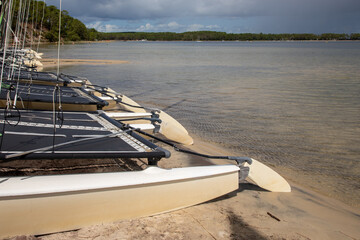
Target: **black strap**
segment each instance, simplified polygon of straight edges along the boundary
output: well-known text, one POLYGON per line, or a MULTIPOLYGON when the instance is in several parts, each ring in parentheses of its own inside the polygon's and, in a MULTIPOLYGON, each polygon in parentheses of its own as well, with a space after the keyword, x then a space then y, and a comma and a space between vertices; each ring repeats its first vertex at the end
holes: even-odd
POLYGON ((240 165, 246 162, 249 164, 253 163, 252 162, 252 159, 248 157, 227 156, 217 156, 204 154, 193 151, 180 148, 175 144, 171 142, 160 138, 136 128, 134 128, 128 125, 124 125, 125 128, 129 128, 139 133, 152 138, 156 140, 166 144, 174 148, 175 151, 181 152, 189 154, 207 158, 212 159, 224 159, 236 161, 238 165, 240 165))

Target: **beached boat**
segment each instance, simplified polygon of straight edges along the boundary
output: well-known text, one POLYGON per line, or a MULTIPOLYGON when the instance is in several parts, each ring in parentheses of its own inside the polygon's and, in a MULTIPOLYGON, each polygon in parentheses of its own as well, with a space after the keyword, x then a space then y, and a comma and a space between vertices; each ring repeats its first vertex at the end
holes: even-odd
POLYGON ((158 126, 160 126, 156 132, 161 134, 168 139, 182 144, 189 145, 193 145, 193 140, 186 129, 175 119, 165 112, 159 109, 153 108, 149 108, 143 107, 133 100, 125 95, 117 92, 110 88, 106 88, 90 85, 86 85, 85 90, 98 97, 103 100, 108 102, 108 105, 102 109, 108 112, 106 113, 113 118, 118 120, 125 121, 126 118, 132 118, 132 122, 137 119, 140 120, 147 116, 153 117, 160 119, 158 126), (135 113, 132 115, 127 115, 123 112, 130 112, 135 113))
MULTIPOLYGON (((0 126, 3 130, 1 137, 0 161, 10 161, 16 159, 31 159, 127 158, 147 158, 150 167, 140 172, 62 175, 54 176, 10 177, 0 178, 0 237, 6 237, 22 234, 41 234, 76 229, 87 225, 156 214, 200 203, 236 190, 238 186, 239 172, 242 179, 247 176, 260 186, 273 191, 290 191, 290 187, 284 179, 271 169, 253 159, 230 157, 214 157, 224 159, 235 160, 239 165, 220 165, 208 167, 196 167, 166 170, 156 167, 156 163, 163 157, 169 157, 170 153, 136 134, 142 127, 135 124, 125 125, 126 119, 138 117, 154 117, 130 99, 131 103, 124 106, 142 110, 138 112, 107 112, 100 111, 96 113, 51 111, 20 110, 9 108, 4 109, 0 126), (249 172, 247 167, 250 162, 256 162, 249 172), (117 121, 112 118, 121 119, 117 121)), ((182 150, 174 145, 175 150, 182 150)), ((211 158, 215 156, 205 156, 211 158)), ((193 153, 189 151, 182 152, 193 153)))
POLYGON ((132 131, 123 130, 123 126, 118 122, 110 118, 100 111, 94 113, 86 112, 57 112, 47 111, 25 110, 16 111, 11 109, 0 113, 1 118, 0 123, 0 130, 2 128, 0 160, 4 161, 18 159, 48 159, 71 158, 109 158, 113 157, 122 158, 135 158, 139 157, 152 159, 165 157, 170 154, 165 150, 157 151, 160 148, 139 136, 132 131))
MULTIPOLYGON (((15 106, 20 109, 53 110, 55 101, 55 108, 60 108, 65 111, 95 111, 99 109, 108 110, 111 117, 123 121, 127 119, 126 123, 133 124, 143 124, 142 129, 152 130, 155 133, 159 133, 168 139, 174 141, 184 144, 191 145, 193 141, 186 129, 176 120, 161 110, 155 109, 147 109, 141 106, 131 99, 124 95, 120 95, 111 90, 111 94, 104 95, 92 88, 84 87, 76 87, 58 86, 57 91, 51 84, 57 82, 52 74, 47 74, 39 75, 39 81, 46 83, 50 83, 50 85, 43 84, 39 85, 35 84, 16 83, 15 81, 4 81, 0 96, 0 108, 5 108, 10 101, 11 107, 15 106), (142 113, 142 115, 135 116, 130 113, 142 113)), ((78 77, 72 77, 67 75, 63 75, 62 78, 69 81, 73 79, 82 79, 78 77), (64 76, 68 76, 66 79, 64 76)))
POLYGON ((0 55, 6 56, 4 58, 0 60, 0 62, 5 61, 6 65, 21 66, 28 68, 34 69, 42 67, 43 65, 40 61, 42 55, 31 49, 18 49, 14 48, 16 49, 8 49, 4 52, 3 48, 0 51, 0 55))
POLYGON ((93 95, 90 95, 80 87, 62 87, 54 88, 54 86, 45 85, 41 85, 17 83, 13 81, 3 81, 3 83, 0 94, 0 107, 4 109, 11 100, 11 107, 15 106, 19 109, 53 110, 55 104, 57 109, 61 105, 62 110, 67 111, 95 111, 101 109, 108 104, 108 103, 93 95))
POLYGON ((0 128, 3 132, 1 139, 0 161, 43 159, 115 158, 147 158, 150 166, 144 171, 41 176, 21 177, 0 177, 0 237, 10 237, 15 235, 32 234, 41 234, 76 229, 87 225, 156 214, 200 203, 233 191, 238 188, 239 168, 235 165, 228 165, 174 169, 167 170, 156 167, 156 163, 162 158, 170 156, 169 152, 144 139, 131 130, 124 129, 122 124, 110 118, 102 111, 95 113, 71 112, 64 112, 62 117, 54 123, 52 111, 31 111, 21 111, 1 114, 0 128))
MULTIPOLYGON (((263 165, 257 165, 248 172, 246 164, 252 162, 250 158, 227 157, 214 157, 224 159, 235 160, 239 165, 222 165, 164 170, 155 166, 161 158, 170 156, 169 152, 142 138, 134 132, 143 132, 134 127, 130 128, 110 118, 102 110, 95 113, 73 112, 65 112, 58 116, 59 112, 43 111, 18 111, 9 109, 1 115, 0 128, 2 129, 1 142, 0 161, 45 159, 113 158, 147 158, 150 167, 142 171, 136 172, 119 172, 95 174, 85 174, 19 177, 0 177, 0 237, 8 237, 21 234, 41 234, 76 229, 87 225, 156 214, 173 210, 197 204, 236 190, 238 186, 239 175, 243 179, 250 173, 249 177, 258 176, 267 184, 277 183, 265 175, 273 171, 261 172, 263 165)), ((274 176, 278 182, 278 176, 274 176)), ((188 153, 194 152, 183 150, 188 153)))
POLYGON ((46 72, 32 71, 26 70, 12 69, 7 67, 3 71, 3 80, 16 82, 18 81, 21 83, 40 85, 49 85, 56 86, 54 85, 63 86, 76 87, 80 87, 86 84, 88 80, 86 78, 59 73, 59 77, 56 73, 50 72, 46 72))
MULTIPOLYGON (((10 176, 0 177, 0 237, 29 234, 42 234, 70 230, 93 224, 156 214, 182 208, 207 201, 238 189, 239 177, 243 179, 248 176, 270 191, 274 185, 280 186, 280 191, 290 191, 286 181, 261 164, 251 165, 250 171, 248 165, 255 161, 249 158, 204 155, 180 148, 170 142, 164 141, 178 151, 210 158, 218 158, 236 161, 237 165, 222 165, 164 170, 157 167, 157 162, 165 157, 170 157, 170 153, 139 135, 149 136, 159 141, 159 138, 142 131, 138 121, 143 120, 152 121, 164 124, 158 131, 171 140, 189 144, 193 142, 184 128, 174 119, 162 111, 142 107, 131 99, 110 89, 91 89, 90 85, 79 88, 67 88, 61 86, 60 75, 56 75, 56 83, 38 85, 33 84, 34 74, 29 77, 18 76, 18 82, 1 82, 1 103, 4 110, 0 115, 1 140, 0 145, 0 163, 15 160, 31 161, 41 159, 70 159, 68 160, 103 158, 137 158, 146 159, 149 167, 142 171, 62 175, 16 177, 10 176), (109 102, 122 111, 104 113, 96 110, 105 108, 109 102), (31 109, 46 109, 52 111, 40 111, 31 109), (264 173, 272 178, 267 178, 264 173)), ((10 20, 11 3, 7 12, 10 20)), ((12 67, 13 58, 6 62, 12 67)), ((5 40, 10 35, 6 28, 5 40)), ((13 76, 9 75, 8 80, 13 80, 13 76)), ((21 61, 18 67, 22 70, 21 61)), ((37 81, 43 80, 39 76, 37 81)))
POLYGON ((158 214, 204 202, 238 189, 238 167, 233 165, 194 167, 165 170, 157 167, 149 167, 145 170, 136 172, 125 172, 69 175, 22 177, 12 177, 0 178, 0 237, 9 237, 19 235, 35 235, 77 229, 89 225, 158 214))
POLYGON ((54 85, 58 85, 61 92, 61 96, 57 102, 61 102, 61 108, 66 111, 93 111, 100 109, 110 111, 111 116, 119 120, 122 120, 131 118, 131 121, 125 121, 131 124, 143 124, 143 129, 151 130, 155 133, 159 133, 170 140, 189 145, 193 144, 193 140, 186 129, 177 121, 165 112, 158 109, 146 108, 141 106, 128 97, 109 88, 100 86, 93 85, 85 78, 63 74, 59 74, 59 78, 55 73, 47 72, 17 71, 12 72, 15 76, 10 81, 10 69, 5 69, 3 76, 7 79, 4 83, 9 85, 13 84, 14 90, 8 95, 9 87, 2 88, 0 96, 0 107, 5 107, 9 99, 12 99, 12 103, 19 109, 28 109, 49 110, 53 110, 54 90, 54 85), (146 116, 140 116, 133 117, 126 112, 151 114, 152 118, 150 119, 146 116), (18 96, 15 102, 15 95, 18 96), (14 89, 16 85, 18 90, 14 89))

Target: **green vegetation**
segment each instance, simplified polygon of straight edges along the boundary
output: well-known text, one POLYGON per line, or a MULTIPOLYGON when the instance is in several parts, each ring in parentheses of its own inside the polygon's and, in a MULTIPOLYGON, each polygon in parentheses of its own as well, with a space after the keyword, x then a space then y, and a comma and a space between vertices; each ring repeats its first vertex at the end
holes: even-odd
MULTIPOLYGON (((70 16, 66 10, 61 11, 62 16, 61 29, 61 37, 62 41, 83 41, 106 40, 119 40, 128 41, 145 39, 151 41, 229 41, 277 41, 300 40, 360 40, 360 33, 344 34, 326 33, 318 35, 307 33, 300 34, 296 33, 292 34, 286 34, 242 33, 232 33, 208 31, 186 32, 182 33, 166 32, 148 33, 150 32, 122 32, 104 33, 96 31, 94 28, 88 29, 81 21, 70 16)), ((27 26, 31 29, 27 34, 28 39, 32 36, 37 39, 40 34, 40 30, 42 27, 42 37, 51 42, 58 42, 59 18, 60 11, 54 6, 48 6, 42 1, 38 1, 32 0, 29 7, 26 1, 22 1, 22 9, 26 8, 28 16, 27 26), (30 34, 32 28, 33 34, 30 34)), ((13 16, 13 29, 16 29, 16 25, 19 13, 19 8, 20 0, 15 0, 13 16)))
POLYGON ((153 33, 141 32, 122 32, 104 33, 100 33, 98 37, 102 40, 140 40, 145 39, 151 41, 199 41, 197 40, 206 41, 276 41, 299 40, 360 40, 360 34, 356 33, 350 34, 343 34, 325 33, 320 35, 304 33, 305 34, 279 34, 247 33, 238 33, 240 34, 231 33, 208 31, 199 31, 195 32, 186 32, 182 33, 164 32, 153 33))
MULTIPOLYGON (((60 10, 53 6, 48 6, 42 1, 36 1, 34 0, 30 2, 30 6, 25 6, 24 3, 26 1, 22 1, 22 9, 26 8, 27 10, 26 14, 28 14, 27 27, 33 30, 33 37, 38 37, 40 33, 40 29, 42 28, 42 37, 48 41, 53 42, 58 41, 59 22, 59 18, 60 10)), ((61 37, 63 41, 77 41, 84 40, 93 41, 98 39, 99 33, 94 29, 87 29, 85 25, 81 21, 70 16, 66 10, 61 11, 61 37)), ((14 5, 13 24, 13 29, 15 29, 19 13, 19 8, 20 0, 16 0, 14 5)), ((31 33, 28 32, 27 35, 28 39, 30 37, 31 33)))

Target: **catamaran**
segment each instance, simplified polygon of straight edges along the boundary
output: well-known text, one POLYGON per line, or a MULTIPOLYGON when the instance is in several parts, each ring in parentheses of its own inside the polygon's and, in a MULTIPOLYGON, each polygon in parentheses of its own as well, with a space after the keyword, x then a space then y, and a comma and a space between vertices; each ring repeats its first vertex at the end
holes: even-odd
POLYGON ((238 189, 239 167, 235 165, 196 167, 173 169, 162 169, 156 166, 162 157, 170 158, 170 152, 154 144, 138 135, 135 130, 108 117, 104 112, 100 111, 94 113, 76 112, 63 112, 62 116, 53 121, 53 111, 20 110, 16 112, 3 112, 0 127, 2 131, 0 158, 2 163, 19 159, 30 161, 37 159, 68 159, 73 161, 84 158, 146 158, 148 163, 149 167, 142 171, 83 174, 17 177, 0 177, 0 237, 7 237, 22 234, 41 234, 62 231, 79 228, 87 225, 161 213, 200 203, 238 189))
POLYGON ((0 176, 0 238, 18 235, 35 235, 76 229, 89 225, 162 213, 201 203, 237 190, 240 180, 249 179, 261 187, 270 191, 287 192, 291 190, 290 185, 279 174, 256 160, 246 157, 220 156, 211 156, 186 149, 175 144, 193 145, 193 140, 183 126, 163 111, 141 106, 131 99, 109 88, 92 85, 87 79, 56 73, 35 73, 32 67, 22 67, 23 60, 15 63, 14 56, 19 53, 15 47, 13 55, 8 53, 8 39, 10 35, 12 1, 2 1, 1 9, 2 24, 4 31, 1 67, 0 120, 0 167, 11 161, 32 161, 58 159, 75 162, 81 159, 97 159, 102 158, 123 159, 134 158, 145 159, 147 166, 144 170, 123 172, 63 174, 32 176, 0 176), (161 159, 170 157, 170 152, 157 144, 162 143, 171 147, 177 151, 209 158, 226 159, 233 162, 224 165, 163 169, 156 165, 161 159), (142 121, 151 123, 145 125, 142 121))

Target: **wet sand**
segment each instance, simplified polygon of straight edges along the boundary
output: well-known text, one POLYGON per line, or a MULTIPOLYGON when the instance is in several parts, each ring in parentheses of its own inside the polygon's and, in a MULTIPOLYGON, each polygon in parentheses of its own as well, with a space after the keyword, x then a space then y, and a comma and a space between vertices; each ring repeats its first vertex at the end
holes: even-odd
MULTIPOLYGON (((128 61, 118 60, 107 60, 87 59, 60 59, 60 66, 64 66, 83 65, 97 65, 116 64, 124 64, 129 63, 128 61)), ((45 70, 57 67, 57 63, 58 63, 57 59, 53 58, 45 58, 40 60, 43 65, 43 69, 41 70, 45 70)))
MULTIPOLYGON (((19 236, 13 239, 40 239, 53 240, 66 239, 360 239, 360 210, 355 207, 351 207, 337 200, 325 196, 290 181, 292 188, 292 193, 275 193, 269 192, 249 183, 240 183, 238 190, 232 193, 199 205, 159 215, 90 226, 77 230, 40 236, 19 236)), ((221 164, 225 161, 209 161, 200 157, 195 157, 172 151, 172 158, 159 161, 159 165, 165 168, 190 166, 197 165, 221 164)), ((230 152, 212 144, 204 142, 194 136, 195 144, 189 148, 208 154, 232 155, 230 152)), ((284 173, 281 168, 273 167, 287 179, 292 178, 284 173)), ((104 163, 97 162, 96 171, 102 171, 104 163)), ((66 166, 56 172, 67 171, 72 167, 66 166)), ((114 168, 118 167, 111 162, 105 163, 114 168)), ((131 164, 129 169, 138 170, 136 166, 131 164)), ((135 161, 140 165, 139 169, 144 167, 141 162, 135 161)), ((79 59, 79 64, 89 64, 83 62, 79 59)), ((70 64, 74 64, 73 60, 70 64)))

